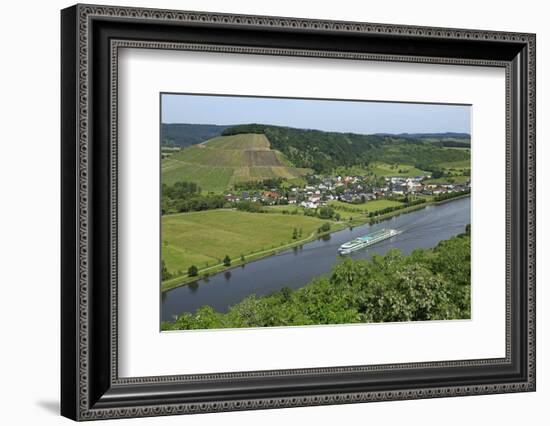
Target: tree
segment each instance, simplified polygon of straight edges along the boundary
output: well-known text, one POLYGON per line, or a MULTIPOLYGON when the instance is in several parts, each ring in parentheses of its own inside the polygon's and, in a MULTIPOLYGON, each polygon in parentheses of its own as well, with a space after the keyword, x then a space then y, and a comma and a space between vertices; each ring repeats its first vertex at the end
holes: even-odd
POLYGON ((198 269, 195 265, 191 265, 188 269, 188 274, 190 277, 199 275, 198 274, 198 269))
POLYGON ((173 322, 162 322, 162 330, 314 325, 431 320, 471 319, 470 280, 470 238, 466 229, 464 234, 440 242, 434 249, 416 249, 410 255, 404 256, 397 250, 390 250, 384 255, 375 255, 369 260, 345 259, 336 265, 328 276, 315 279, 301 288, 295 289, 284 288, 269 295, 258 297, 253 294, 229 308, 227 312, 218 312, 209 306, 202 306, 195 314, 183 313, 173 322))
POLYGON ((231 265, 231 261, 230 257, 226 254, 223 260, 224 267, 225 266, 229 266, 231 265))
POLYGON ((318 228, 318 233, 328 232, 329 231, 331 227, 330 223, 326 222, 322 224, 321 227, 318 228))
POLYGON ((280 291, 282 297, 284 301, 289 301, 291 297, 291 293, 292 291, 289 287, 285 286, 280 291))
POLYGON ((440 178, 444 176, 444 174, 442 170, 434 170, 432 173, 432 178, 440 178))
POLYGON ((332 207, 326 206, 322 206, 319 210, 319 217, 322 219, 328 219, 332 218, 334 214, 334 210, 332 207))
POLYGON ((298 231, 296 227, 295 229, 294 227, 292 237, 293 239, 297 239, 298 235, 298 231))
POLYGON ((245 257, 242 253, 240 257, 240 258, 242 262, 245 262, 245 257))
POLYGON ((164 261, 165 260, 161 260, 161 277, 162 281, 164 281, 171 278, 172 276, 172 275, 168 270, 164 261))

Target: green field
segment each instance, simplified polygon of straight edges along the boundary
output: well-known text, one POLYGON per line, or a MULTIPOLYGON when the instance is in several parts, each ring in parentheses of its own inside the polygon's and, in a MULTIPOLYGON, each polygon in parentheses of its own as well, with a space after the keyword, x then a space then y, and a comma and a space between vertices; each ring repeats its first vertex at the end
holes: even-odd
POLYGON ((270 143, 264 135, 256 134, 240 134, 238 135, 217 137, 197 145, 191 146, 173 154, 169 158, 162 160, 162 182, 169 185, 173 184, 178 181, 188 181, 197 183, 201 188, 203 192, 222 192, 235 183, 262 180, 271 178, 298 179, 308 173, 308 169, 294 168, 282 153, 270 149, 270 143))
POLYGON ((290 205, 283 205, 282 204, 278 205, 266 206, 265 208, 268 213, 279 213, 283 211, 285 211, 289 213, 295 211, 299 212, 303 214, 304 209, 305 208, 295 204, 290 205))
POLYGON ((337 210, 351 211, 355 211, 359 213, 368 213, 383 209, 389 207, 400 206, 404 204, 398 201, 382 199, 378 200, 374 200, 370 201, 360 204, 353 204, 335 200, 329 202, 330 206, 337 210))
POLYGON ((428 174, 428 173, 408 164, 398 163, 391 164, 380 162, 372 162, 367 169, 376 175, 381 177, 390 176, 415 176, 424 175, 428 174))
POLYGON ((293 228, 302 228, 302 239, 308 238, 326 221, 317 218, 300 215, 292 215, 256 213, 251 213, 224 209, 162 216, 162 256, 168 271, 174 274, 182 273, 186 275, 188 267, 195 264, 199 269, 213 266, 221 263, 225 255, 229 255, 231 259, 238 260, 241 254, 247 256, 251 254, 296 242, 292 237, 293 228))
MULTIPOLYGON (((340 215, 342 220, 347 220, 355 214, 356 218, 360 219, 356 214, 368 214, 368 213, 384 209, 388 207, 403 206, 402 202, 391 200, 382 199, 380 200, 374 200, 359 204, 354 204, 333 200, 328 202, 328 205, 335 209, 340 215)), ((303 207, 295 205, 277 205, 266 207, 266 210, 270 213, 281 213, 286 210, 287 217, 292 217, 294 212, 294 214, 303 215, 305 209, 303 207)))
POLYGON ((446 149, 461 150, 465 152, 470 153, 471 149, 472 148, 468 146, 466 147, 446 147, 446 149))
POLYGON ((364 176, 369 174, 370 170, 365 168, 361 166, 356 165, 354 166, 340 166, 333 169, 332 173, 333 175, 342 176, 364 176))
POLYGON ((429 179, 424 182, 427 184, 461 184, 466 183, 469 179, 470 181, 470 176, 464 176, 456 175, 458 176, 442 177, 434 179, 429 179))
POLYGON ((464 161, 447 162, 439 163, 438 166, 443 169, 449 170, 453 169, 457 171, 469 170, 471 167, 471 161, 469 160, 462 160, 464 161))

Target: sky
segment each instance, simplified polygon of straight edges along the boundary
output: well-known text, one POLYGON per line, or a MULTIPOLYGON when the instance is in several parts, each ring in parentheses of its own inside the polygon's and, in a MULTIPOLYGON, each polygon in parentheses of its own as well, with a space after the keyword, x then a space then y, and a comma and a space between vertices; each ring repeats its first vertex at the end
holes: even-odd
POLYGON ((276 125, 307 129, 365 134, 382 133, 426 133, 453 132, 470 133, 470 105, 429 104, 381 102, 277 98, 172 94, 162 94, 161 103, 162 123, 216 124, 221 125, 230 125, 254 123, 276 125))

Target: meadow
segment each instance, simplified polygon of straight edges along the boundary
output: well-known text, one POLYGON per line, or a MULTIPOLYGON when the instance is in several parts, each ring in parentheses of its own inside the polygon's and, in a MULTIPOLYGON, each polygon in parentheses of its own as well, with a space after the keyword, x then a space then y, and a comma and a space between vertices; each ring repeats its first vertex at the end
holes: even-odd
POLYGON ((470 176, 458 175, 453 176, 444 177, 429 179, 424 182, 427 184, 463 184, 470 180, 470 176))
POLYGON ((227 312, 219 312, 207 305, 200 307, 195 313, 183 312, 172 322, 161 323, 162 330, 212 329, 228 328, 314 325, 462 319, 471 319, 470 257, 471 247, 470 229, 468 225, 464 233, 440 242, 436 247, 428 249, 418 249, 408 256, 404 256, 396 249, 388 251, 385 255, 376 255, 370 260, 353 260, 349 258, 335 265, 329 275, 316 278, 298 289, 283 288, 266 296, 250 295, 238 303, 231 306, 227 312))
POLYGON ((368 166, 368 170, 374 174, 381 177, 389 176, 393 176, 412 177, 416 176, 430 174, 409 164, 399 163, 390 164, 382 162, 378 162, 373 162, 368 166))
POLYGON ((390 207, 402 206, 404 204, 398 201, 383 199, 378 200, 374 200, 359 204, 352 204, 340 201, 334 200, 329 202, 330 206, 337 210, 354 211, 360 213, 368 213, 384 209, 390 207))
POLYGON ((197 267, 201 275, 216 273, 225 269, 223 262, 225 255, 229 256, 233 265, 244 263, 272 254, 276 251, 306 242, 317 236, 319 228, 328 221, 331 225, 330 232, 364 223, 369 220, 366 216, 369 212, 377 211, 388 207, 403 206, 401 202, 389 200, 376 200, 361 204, 351 204, 332 200, 329 204, 338 214, 341 220, 321 219, 315 216, 305 216, 305 208, 294 205, 285 205, 267 206, 264 213, 253 213, 230 209, 221 209, 166 215, 162 217, 162 258, 168 271, 172 277, 162 283, 165 290, 189 282, 188 269, 192 264, 197 267), (294 239, 294 229, 299 232, 294 239))
POLYGON ((466 160, 450 162, 443 162, 438 164, 439 167, 446 170, 451 170, 461 172, 472 169, 471 168, 471 163, 470 159, 466 160))
POLYGON ((299 215, 252 213, 226 209, 204 211, 162 216, 162 256, 168 270, 171 274, 180 275, 186 275, 189 267, 194 264, 199 270, 221 264, 226 254, 235 262, 243 256, 248 256, 265 250, 269 250, 310 238, 325 221, 318 218, 299 215), (292 239, 294 228, 302 229, 302 235, 296 239, 292 239))

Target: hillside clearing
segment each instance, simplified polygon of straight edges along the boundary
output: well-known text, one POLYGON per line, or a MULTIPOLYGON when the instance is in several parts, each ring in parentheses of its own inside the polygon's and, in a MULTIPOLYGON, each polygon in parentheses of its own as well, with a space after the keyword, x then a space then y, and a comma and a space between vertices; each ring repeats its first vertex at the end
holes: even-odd
POLYGON ((468 160, 459 161, 451 162, 446 162, 440 163, 438 164, 440 168, 447 169, 470 169, 471 167, 471 162, 468 158, 468 160))
POLYGON ((401 176, 403 177, 425 175, 430 173, 421 170, 409 164, 399 163, 390 164, 381 162, 374 162, 369 165, 368 170, 380 177, 393 176, 401 176))

